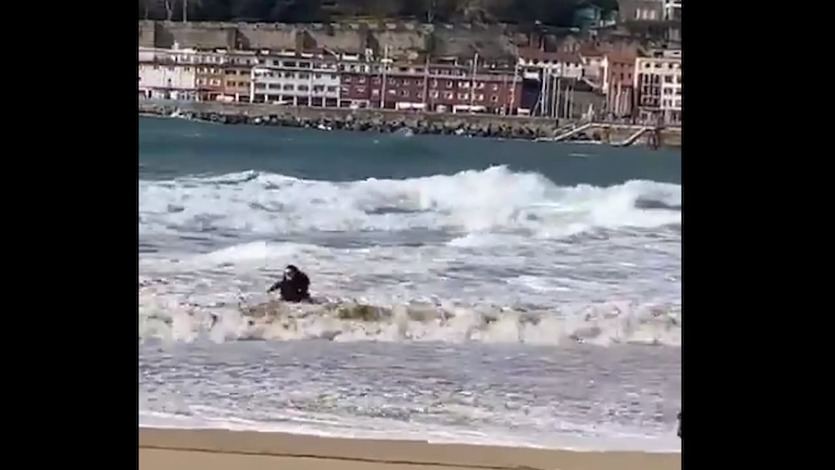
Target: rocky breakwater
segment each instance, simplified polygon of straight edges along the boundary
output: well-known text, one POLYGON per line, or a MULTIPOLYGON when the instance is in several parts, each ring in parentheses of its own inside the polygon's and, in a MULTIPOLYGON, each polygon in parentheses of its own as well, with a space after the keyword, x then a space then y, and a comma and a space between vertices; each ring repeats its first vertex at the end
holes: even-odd
POLYGON ((318 108, 249 104, 211 103, 180 103, 140 102, 139 108, 140 114, 175 117, 227 124, 239 124, 307 128, 326 130, 344 130, 385 133, 406 132, 417 134, 452 135, 479 137, 525 139, 552 138, 559 127, 557 121, 551 119, 501 116, 485 114, 444 114, 372 109, 318 108))

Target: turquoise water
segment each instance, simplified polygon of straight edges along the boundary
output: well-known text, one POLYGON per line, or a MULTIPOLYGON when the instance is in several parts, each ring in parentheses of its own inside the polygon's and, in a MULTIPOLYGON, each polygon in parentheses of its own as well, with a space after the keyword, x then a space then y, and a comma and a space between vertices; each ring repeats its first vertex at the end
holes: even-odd
POLYGON ((180 120, 141 118, 139 199, 141 416, 145 424, 237 427, 320 433, 411 436, 429 434, 443 440, 575 447, 578 439, 590 447, 676 449, 675 416, 680 398, 681 279, 681 156, 676 151, 435 136, 416 136, 217 125, 180 120), (308 272, 319 305, 283 307, 276 317, 242 317, 240 308, 269 301, 265 289, 290 262, 308 272), (358 305, 370 306, 374 318, 351 317, 358 305))
POLYGON ((592 184, 606 186, 638 179, 681 184, 681 152, 667 149, 649 151, 644 147, 615 148, 598 145, 545 143, 446 136, 406 136, 394 134, 356 133, 345 131, 326 132, 311 130, 248 126, 225 126, 180 120, 140 118, 140 179, 158 179, 197 174, 214 175, 252 170, 275 173, 299 178, 334 181, 348 181, 369 178, 410 178, 485 169, 491 166, 507 165, 514 171, 539 173, 558 185, 592 184))

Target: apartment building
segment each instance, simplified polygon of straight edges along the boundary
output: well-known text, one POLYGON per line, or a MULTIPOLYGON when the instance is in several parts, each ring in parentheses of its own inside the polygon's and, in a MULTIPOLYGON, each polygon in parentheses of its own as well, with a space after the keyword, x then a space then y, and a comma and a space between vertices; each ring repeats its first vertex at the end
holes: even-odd
POLYGON ((291 55, 284 55, 259 58, 259 65, 253 67, 250 82, 250 101, 257 103, 272 103, 299 106, 326 107, 340 107, 340 78, 337 60, 320 57, 291 55))
POLYGON ((658 121, 668 124, 680 124, 682 107, 682 72, 680 51, 666 51, 658 53, 655 57, 640 57, 635 60, 635 101, 639 118, 646 121, 658 121))

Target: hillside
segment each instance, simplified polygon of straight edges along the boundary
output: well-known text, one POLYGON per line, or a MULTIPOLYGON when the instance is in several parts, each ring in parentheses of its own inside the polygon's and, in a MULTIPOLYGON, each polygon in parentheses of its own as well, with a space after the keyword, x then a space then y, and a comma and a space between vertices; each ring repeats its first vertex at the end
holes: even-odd
POLYGON ((431 23, 440 22, 514 23, 521 24, 539 22, 546 25, 561 26, 570 26, 574 9, 586 4, 594 4, 606 11, 617 9, 617 0, 139 0, 138 19, 171 20, 180 21, 183 17, 183 2, 186 2, 188 21, 235 21, 292 23, 319 22, 359 17, 368 18, 414 19, 431 23))

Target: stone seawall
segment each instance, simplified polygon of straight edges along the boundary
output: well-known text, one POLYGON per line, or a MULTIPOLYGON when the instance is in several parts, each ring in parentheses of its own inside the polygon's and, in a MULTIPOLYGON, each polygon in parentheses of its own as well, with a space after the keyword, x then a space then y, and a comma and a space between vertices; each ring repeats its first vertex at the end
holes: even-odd
MULTIPOLYGON (((416 134, 457 135, 480 137, 526 139, 551 139, 573 123, 536 117, 501 116, 485 114, 446 114, 374 109, 324 108, 282 106, 241 103, 152 101, 139 100, 139 112, 146 115, 165 116, 175 115, 186 118, 226 124, 241 124, 328 129, 338 129, 387 133, 407 129, 416 134)), ((631 128, 604 130, 591 128, 566 140, 588 140, 616 142, 624 140, 632 132, 631 128)), ((663 145, 676 145, 675 133, 680 137, 680 131, 666 129, 661 131, 663 145)))

